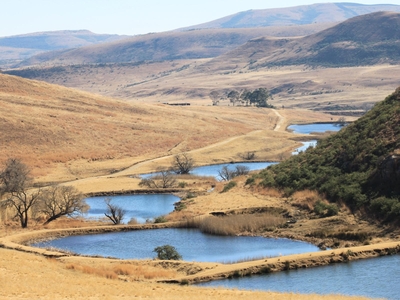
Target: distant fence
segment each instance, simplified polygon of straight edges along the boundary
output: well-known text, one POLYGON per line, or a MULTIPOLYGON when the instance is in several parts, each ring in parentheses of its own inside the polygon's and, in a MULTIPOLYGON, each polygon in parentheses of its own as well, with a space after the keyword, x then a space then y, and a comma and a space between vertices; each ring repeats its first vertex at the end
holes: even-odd
POLYGON ((187 103, 164 103, 162 104, 173 106, 189 106, 192 104, 185 102, 187 103))

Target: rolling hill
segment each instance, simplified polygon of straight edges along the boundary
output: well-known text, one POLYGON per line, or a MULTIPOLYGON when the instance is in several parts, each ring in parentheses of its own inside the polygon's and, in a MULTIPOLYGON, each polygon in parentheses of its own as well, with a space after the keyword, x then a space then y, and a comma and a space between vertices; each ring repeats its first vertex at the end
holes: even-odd
POLYGON ((254 39, 230 52, 223 55, 209 62, 203 67, 229 70, 233 65, 241 68, 256 69, 265 67, 291 65, 304 65, 332 67, 354 66, 380 64, 395 64, 400 62, 400 14, 391 12, 378 12, 352 18, 332 27, 306 37, 294 39, 284 39, 263 37, 254 39))
POLYGON ((227 138, 270 126, 266 117, 268 113, 255 109, 228 112, 226 109, 206 108, 201 110, 189 107, 184 108, 165 105, 130 104, 125 101, 121 101, 42 82, 24 79, 18 77, 0 74, 0 107, 1 111, 0 122, 0 166, 9 157, 18 157, 33 169, 35 177, 52 174, 51 180, 70 180, 84 176, 109 173, 121 168, 127 167, 141 159, 190 150, 212 144, 227 138))
POLYGON ((299 25, 319 23, 336 23, 345 21, 347 19, 361 15, 381 11, 385 11, 400 12, 400 6, 388 4, 368 5, 353 3, 319 3, 311 5, 306 5, 283 8, 271 9, 261 9, 244 11, 209 22, 180 29, 181 30, 201 29, 210 28, 243 28, 292 25, 299 25))
POLYGON ((400 87, 395 92, 379 103, 364 116, 335 134, 325 139, 319 141, 317 147, 310 149, 279 164, 262 171, 257 177, 261 180, 260 185, 267 187, 275 187, 285 191, 288 196, 296 191, 309 190, 317 190, 321 195, 325 195, 329 200, 338 204, 345 204, 354 212, 363 212, 383 220, 399 221, 400 212, 400 87))
MULTIPOLYGON (((290 26, 262 28, 242 29, 214 29, 198 30, 179 32, 175 31, 140 35, 109 43, 59 51, 43 53, 35 56, 22 62, 15 66, 22 67, 41 64, 44 65, 65 65, 88 64, 111 63, 127 63, 149 61, 157 61, 207 58, 216 57, 245 43, 252 38, 263 36, 292 36, 305 35, 319 31, 322 26, 310 25, 303 26, 290 26)), ((327 24, 322 28, 329 27, 327 24)))
POLYGON ((42 32, 4 37, 0 37, 0 65, 5 66, 13 64, 26 59, 32 56, 43 52, 60 50, 81 47, 94 44, 113 41, 124 38, 126 36, 102 34, 96 34, 86 30, 79 30, 75 31, 65 30, 61 31, 42 32))

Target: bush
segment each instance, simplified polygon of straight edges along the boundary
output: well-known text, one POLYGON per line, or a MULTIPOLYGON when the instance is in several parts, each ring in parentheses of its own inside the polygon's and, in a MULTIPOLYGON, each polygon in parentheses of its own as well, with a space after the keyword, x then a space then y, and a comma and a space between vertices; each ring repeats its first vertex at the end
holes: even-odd
POLYGON ((170 245, 164 245, 162 246, 157 247, 152 251, 157 253, 157 258, 161 260, 180 260, 183 258, 182 257, 178 252, 175 247, 174 247, 170 245))
POLYGON ((227 184, 226 184, 221 192, 222 193, 229 191, 231 189, 237 185, 238 184, 234 181, 231 181, 227 184))
POLYGON ((339 210, 338 206, 335 204, 328 204, 324 202, 318 200, 314 207, 314 212, 318 215, 322 217, 324 217, 333 216, 338 214, 339 210))
POLYGON ((168 221, 165 216, 158 216, 160 217, 156 217, 154 220, 154 223, 164 223, 168 222, 168 221))

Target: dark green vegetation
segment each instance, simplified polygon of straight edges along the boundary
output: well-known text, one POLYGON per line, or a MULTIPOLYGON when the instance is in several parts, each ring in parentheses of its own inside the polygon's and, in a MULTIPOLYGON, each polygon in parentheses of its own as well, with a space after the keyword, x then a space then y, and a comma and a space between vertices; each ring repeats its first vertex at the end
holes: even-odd
POLYGON ((160 246, 155 248, 155 249, 152 251, 157 253, 157 258, 163 260, 180 260, 183 258, 182 257, 178 252, 175 247, 174 247, 170 245, 163 245, 165 246, 160 246))
POLYGON ((288 196, 296 191, 307 190, 316 190, 330 201, 339 204, 344 203, 354 212, 362 212, 383 221, 397 221, 400 215, 400 87, 394 93, 378 104, 363 117, 330 137, 319 141, 316 148, 312 148, 277 165, 270 166, 255 176, 261 186, 277 188, 284 191, 288 196))

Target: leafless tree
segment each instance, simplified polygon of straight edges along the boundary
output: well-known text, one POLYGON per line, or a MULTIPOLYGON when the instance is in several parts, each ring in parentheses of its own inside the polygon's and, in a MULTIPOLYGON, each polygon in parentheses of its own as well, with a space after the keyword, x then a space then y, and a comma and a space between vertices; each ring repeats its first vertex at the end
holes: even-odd
POLYGON ((79 214, 85 213, 89 208, 89 207, 84 200, 84 195, 75 188, 71 186, 54 186, 43 190, 41 195, 40 200, 37 204, 36 211, 44 214, 47 218, 44 225, 49 223, 57 219, 62 216, 66 215, 71 216, 78 213, 79 214))
POLYGON ((141 186, 145 186, 151 188, 170 188, 176 186, 177 183, 176 176, 174 173, 168 170, 160 169, 158 169, 157 174, 149 178, 143 178, 139 184, 141 186))
POLYGON ((254 151, 246 151, 248 152, 240 153, 238 155, 239 157, 245 160, 251 160, 255 159, 256 156, 254 151))
POLYGON ((106 217, 110 219, 113 223, 115 225, 116 225, 120 224, 126 213, 126 211, 122 208, 117 205, 111 203, 112 199, 111 198, 107 198, 106 197, 105 202, 107 206, 107 211, 108 212, 104 213, 106 217))
POLYGON ((174 158, 172 165, 172 169, 178 174, 188 174, 194 167, 194 161, 192 157, 189 154, 185 153, 180 153, 182 154, 175 155, 174 158))
POLYGON ((15 217, 18 217, 22 228, 26 228, 28 225, 29 215, 32 208, 38 201, 41 193, 40 189, 33 191, 28 190, 32 183, 32 179, 29 175, 30 171, 28 167, 18 159, 14 158, 11 158, 6 161, 4 169, 0 171, 0 199, 4 198, 0 203, 2 208, 12 207, 16 213, 15 217))
POLYGON ((245 175, 249 173, 249 168, 245 166, 241 165, 239 165, 234 168, 236 169, 229 169, 228 166, 224 166, 218 173, 222 180, 227 181, 228 181, 234 178, 235 177, 242 175, 245 175))
POLYGON ((218 171, 218 173, 222 180, 227 181, 231 180, 232 179, 236 176, 235 174, 235 170, 230 169, 226 166, 223 166, 221 170, 218 171))

